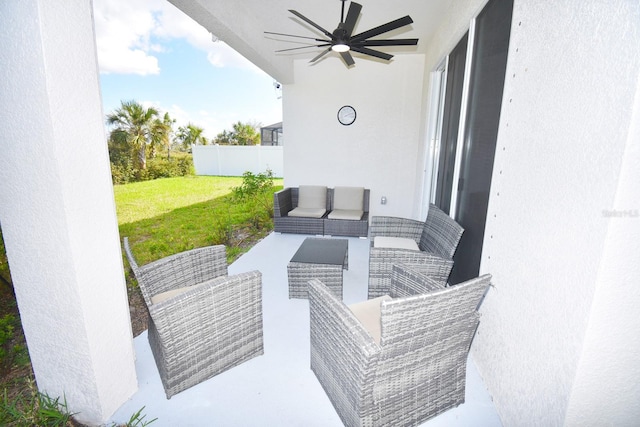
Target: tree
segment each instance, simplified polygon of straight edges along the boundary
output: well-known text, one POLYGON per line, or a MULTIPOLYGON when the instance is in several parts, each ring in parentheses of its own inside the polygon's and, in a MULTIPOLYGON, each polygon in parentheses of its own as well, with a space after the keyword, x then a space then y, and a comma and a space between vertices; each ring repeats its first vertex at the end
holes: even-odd
POLYGON ((155 138, 154 133, 153 124, 159 113, 155 108, 145 108, 136 101, 122 101, 121 106, 112 113, 107 115, 107 123, 115 127, 110 136, 111 144, 121 146, 125 145, 124 149, 130 149, 137 165, 138 169, 146 169, 146 147, 155 138))
POLYGON ((157 146, 167 149, 167 158, 170 159, 171 145, 172 144, 171 137, 173 130, 173 125, 176 121, 175 119, 171 119, 168 113, 165 113, 162 120, 156 118, 152 125, 152 137, 151 146, 154 157, 157 146))
POLYGON ((243 123, 239 121, 233 125, 233 130, 229 131, 225 130, 217 135, 214 141, 216 144, 225 145, 256 145, 260 144, 260 134, 258 130, 260 126, 248 123, 243 123))
POLYGON ((224 145, 232 145, 232 142, 234 138, 234 133, 226 130, 217 135, 214 141, 215 144, 224 145))
POLYGON ((260 135, 253 124, 243 123, 239 121, 233 125, 233 131, 235 135, 236 145, 256 145, 260 144, 260 135))
POLYGON ((178 128, 176 135, 176 140, 180 142, 185 149, 187 149, 192 145, 199 144, 203 145, 207 145, 208 141, 204 135, 203 136, 204 129, 197 126, 189 122, 186 126, 182 126, 178 128))

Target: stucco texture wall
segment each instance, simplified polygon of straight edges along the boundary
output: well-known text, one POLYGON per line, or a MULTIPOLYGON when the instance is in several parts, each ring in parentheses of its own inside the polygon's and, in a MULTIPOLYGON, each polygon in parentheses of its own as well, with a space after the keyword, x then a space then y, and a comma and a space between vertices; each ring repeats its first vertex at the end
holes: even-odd
POLYGON ((362 186, 371 189, 371 215, 388 215, 411 216, 416 189, 416 159, 423 143, 420 139, 422 101, 422 85, 424 73, 424 56, 420 54, 398 54, 388 63, 356 57, 354 67, 348 70, 339 58, 329 57, 313 66, 303 59, 294 63, 295 83, 283 87, 283 127, 288 139, 284 149, 284 170, 285 186, 308 184, 334 186, 362 186), (344 105, 352 105, 357 111, 356 121, 350 126, 341 125, 337 119, 338 109, 344 105), (387 196, 387 205, 380 205, 381 196, 387 196))
MULTIPOLYGON (((623 225, 604 214, 616 206, 639 210, 638 198, 629 191, 630 174, 623 173, 639 140, 632 136, 640 67, 640 4, 628 1, 591 1, 535 2, 515 0, 510 48, 481 270, 494 275, 493 286, 483 304, 481 324, 472 352, 505 425, 631 425, 638 421, 638 364, 625 355, 637 344, 638 316, 630 309, 616 309, 626 298, 638 304, 638 296, 624 293, 613 279, 623 256, 630 256, 637 246, 629 236, 637 236, 640 218, 627 218, 623 225), (601 348, 608 328, 617 335, 604 346, 616 350, 612 353, 601 348), (591 371, 606 366, 610 375, 593 378, 591 371), (607 390, 602 400, 592 398, 598 389, 607 390)), ((638 270, 630 269, 625 279, 638 282, 638 270)))
POLYGON ((0 120, 3 132, 0 142, 0 219, 19 309, 38 388, 52 397, 64 399, 79 420, 96 424, 103 422, 137 389, 131 328, 101 107, 91 5, 88 1, 56 2, 30 0, 0 3, 0 120))

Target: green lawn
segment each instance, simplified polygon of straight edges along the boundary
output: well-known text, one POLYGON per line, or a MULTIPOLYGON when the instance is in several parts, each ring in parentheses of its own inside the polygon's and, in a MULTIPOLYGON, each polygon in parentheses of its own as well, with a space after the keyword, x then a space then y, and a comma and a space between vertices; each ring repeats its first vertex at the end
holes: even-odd
POLYGON ((188 176, 184 177, 168 178, 113 186, 119 225, 129 223, 162 215, 177 209, 218 198, 230 194, 231 188, 241 185, 242 181, 241 177, 188 176))
MULTIPOLYGON (((142 264, 189 249, 215 244, 227 244, 228 260, 232 260, 248 249, 246 243, 270 232, 269 223, 263 230, 256 230, 251 226, 254 213, 249 205, 233 201, 232 188, 240 186, 243 181, 242 177, 223 177, 189 176, 182 177, 160 179, 114 186, 114 192, 118 222, 121 237, 128 236, 138 262, 142 264)), ((8 265, 0 233, 0 278, 9 281, 8 265)), ((275 190, 282 188, 282 179, 274 179, 275 190)), ((272 196, 268 196, 264 202, 272 204, 272 196)))
MULTIPOLYGON (((243 181, 241 177, 218 177, 192 176, 188 177, 171 178, 114 186, 114 192, 120 233, 121 237, 128 236, 138 262, 142 264, 179 252, 199 247, 217 244, 225 244, 230 262, 246 249, 243 245, 243 240, 258 238, 272 230, 271 212, 266 214, 267 223, 263 229, 257 231, 252 225, 252 218, 255 214, 250 204, 240 203, 233 199, 232 189, 241 185, 243 181)), ((282 188, 282 180, 274 180, 275 190, 282 188)), ((263 201, 272 207, 272 192, 263 201)))

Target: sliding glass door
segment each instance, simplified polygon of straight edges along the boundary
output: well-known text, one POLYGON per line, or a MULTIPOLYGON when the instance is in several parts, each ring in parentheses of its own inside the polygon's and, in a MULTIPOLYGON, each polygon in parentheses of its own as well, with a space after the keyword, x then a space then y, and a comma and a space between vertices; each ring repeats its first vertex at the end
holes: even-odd
POLYGON ((435 203, 463 226, 465 230, 454 258, 454 265, 449 282, 455 284, 477 276, 479 272, 487 211, 502 99, 510 34, 513 0, 490 0, 472 24, 470 33, 463 38, 450 55, 445 98, 442 142, 437 158, 437 179, 435 203))
POLYGON ((441 143, 439 152, 437 181, 435 197, 435 204, 449 214, 453 183, 458 133, 460 119, 464 77, 468 39, 467 32, 451 53, 448 59, 444 108, 443 114, 441 143))

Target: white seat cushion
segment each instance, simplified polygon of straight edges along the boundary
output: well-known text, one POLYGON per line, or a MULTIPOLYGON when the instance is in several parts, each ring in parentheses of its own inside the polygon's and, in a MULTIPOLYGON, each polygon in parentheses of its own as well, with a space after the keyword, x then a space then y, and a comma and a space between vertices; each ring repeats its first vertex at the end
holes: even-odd
POLYGON ((288 213, 288 216, 293 217, 321 218, 327 211, 323 208, 305 208, 297 207, 288 213))
POLYGON ((329 219, 350 220, 360 220, 362 217, 364 212, 361 210, 346 210, 334 209, 328 216, 329 219))
POLYGON ((420 250, 417 243, 413 239, 405 238, 382 236, 374 236, 374 248, 382 248, 403 249, 419 251, 420 250))
POLYGON ((322 209, 326 210, 327 206, 327 186, 316 186, 302 185, 299 186, 298 201, 297 207, 308 209, 322 209))
POLYGON ((380 344, 381 332, 381 305, 382 301, 391 300, 392 298, 386 295, 358 303, 349 305, 348 307, 362 325, 369 333, 373 338, 377 344, 380 344))
POLYGON ((364 195, 364 187, 335 187, 333 195, 333 209, 336 210, 363 211, 364 195))
POLYGON ((193 288, 195 286, 189 286, 185 287, 178 288, 163 292, 153 296, 151 299, 152 304, 157 304, 172 298, 193 288))

